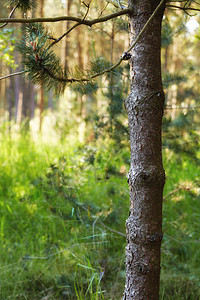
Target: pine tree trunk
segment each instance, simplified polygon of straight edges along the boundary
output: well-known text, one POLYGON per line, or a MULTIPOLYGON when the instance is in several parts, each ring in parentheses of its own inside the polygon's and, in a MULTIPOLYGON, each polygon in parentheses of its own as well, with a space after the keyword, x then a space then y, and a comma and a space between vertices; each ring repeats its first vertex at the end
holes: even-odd
POLYGON ((9 123, 12 119, 12 78, 8 78, 7 83, 6 96, 8 112, 8 117, 9 123))
MULTIPOLYGON (((40 116, 39 131, 43 130, 42 129, 43 114, 44 108, 44 88, 43 84, 41 84, 39 92, 39 97, 40 101, 39 106, 40 112, 40 116)), ((42 17, 43 19, 44 15, 44 0, 41 0, 41 4, 39 5, 41 5, 40 10, 40 17, 42 17)))
MULTIPOLYGON (((131 166, 128 177, 128 181, 130 194, 130 212, 126 224, 127 237, 126 256, 126 281, 124 293, 124 300, 159 300, 160 258, 160 251, 162 236, 162 199, 165 177, 162 162, 162 152, 161 129, 164 101, 164 95, 162 87, 160 54, 161 48, 161 25, 164 8, 164 4, 163 7, 156 15, 140 40, 134 49, 130 63, 131 71, 131 89, 128 98, 125 102, 129 123, 131 154, 131 166)), ((129 0, 129 6, 134 10, 129 19, 130 25, 130 39, 132 43, 140 31, 159 3, 159 0, 129 0)))
MULTIPOLYGON (((61 60, 64 66, 64 70, 66 70, 67 71, 69 66, 68 65, 68 60, 70 56, 69 49, 70 51, 70 45, 69 36, 66 36, 62 41, 61 56, 61 60)), ((70 10, 72 2, 72 0, 67 0, 67 2, 63 4, 64 6, 64 15, 69 16, 70 14, 70 10)), ((63 22, 63 35, 70 27, 70 23, 68 20, 67 22, 63 22)))

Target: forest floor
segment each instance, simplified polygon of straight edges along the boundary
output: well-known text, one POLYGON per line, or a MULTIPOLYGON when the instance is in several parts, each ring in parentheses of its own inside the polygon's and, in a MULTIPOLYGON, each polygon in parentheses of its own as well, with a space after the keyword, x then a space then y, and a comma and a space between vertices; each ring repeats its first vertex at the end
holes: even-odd
MULTIPOLYGON (((129 205, 129 196, 126 176, 130 163, 128 146, 119 147, 112 141, 108 140, 93 142, 88 145, 67 141, 45 142, 38 136, 35 140, 28 135, 7 136, 3 133, 0 137, 0 259, 0 300, 73 299, 121 299, 125 279, 124 256, 126 242, 125 233, 125 221, 128 215, 129 205)), ((178 299, 200 299, 200 241, 199 237, 200 227, 200 164, 187 153, 181 154, 164 145, 163 153, 164 165, 166 172, 166 182, 164 194, 163 217, 163 228, 164 234, 162 246, 161 289, 160 299, 167 300, 178 299)))

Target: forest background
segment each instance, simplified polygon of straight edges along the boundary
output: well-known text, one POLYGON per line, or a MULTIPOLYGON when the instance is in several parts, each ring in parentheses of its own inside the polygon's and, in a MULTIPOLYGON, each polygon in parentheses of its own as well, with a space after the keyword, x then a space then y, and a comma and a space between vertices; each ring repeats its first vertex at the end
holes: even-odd
MULTIPOLYGON (((123 103, 129 91, 129 62, 124 62, 116 70, 89 84, 74 83, 68 86, 62 96, 57 96, 54 92, 32 84, 22 76, 11 77, 0 81, 0 124, 1 128, 0 169, 0 283, 0 299, 121 299, 125 278, 124 256, 125 240, 125 222, 129 208, 129 196, 126 178, 130 161, 129 148, 128 125, 123 103)), ((199 213, 200 205, 199 138, 200 62, 199 53, 200 37, 199 14, 191 17, 177 10, 167 9, 163 21, 162 44, 162 58, 163 80, 166 96, 166 106, 163 127, 163 146, 164 164, 167 177, 164 196, 162 259, 160 299, 200 299, 200 266, 199 213)), ((101 66, 108 66, 117 60, 129 45, 127 18, 123 16, 108 23, 96 25, 92 29, 79 26, 54 49, 65 67, 72 73, 81 74, 81 70, 101 66)), ((20 71, 22 58, 15 48, 24 30, 23 25, 8 25, 0 30, 0 72, 1 76, 20 71)), ((88 9, 81 1, 42 0, 33 13, 36 16, 46 16, 71 15, 83 17, 88 9)), ((106 12, 113 12, 115 8, 111 1, 93 0, 88 15, 94 18, 106 12)), ((59 37, 69 26, 68 22, 48 24, 53 36, 59 37)), ((1 17, 8 17, 9 11, 0 3, 1 17)), ((15 12, 16 16, 21 17, 20 12, 15 12)))

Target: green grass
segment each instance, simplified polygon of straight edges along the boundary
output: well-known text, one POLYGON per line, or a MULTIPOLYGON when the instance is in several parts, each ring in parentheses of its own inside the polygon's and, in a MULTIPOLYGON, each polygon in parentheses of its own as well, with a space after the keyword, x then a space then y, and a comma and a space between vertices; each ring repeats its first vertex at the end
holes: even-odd
MULTIPOLYGON (((62 299, 120 299, 123 292, 124 278, 124 248, 127 240, 120 233, 125 234, 125 220, 128 216, 129 198, 126 176, 129 166, 129 156, 128 149, 120 149, 116 154, 115 147, 111 142, 89 145, 71 144, 67 141, 47 143, 38 137, 35 141, 29 136, 16 136, 9 138, 2 134, 0 138, 0 258, 0 299, 23 300, 21 299, 36 300, 44 298, 57 300, 62 299)), ((162 249, 161 299, 199 299, 200 255, 199 233, 200 229, 199 220, 200 212, 199 166, 186 156, 181 158, 170 150, 164 150, 164 162, 167 178, 165 189, 165 195, 175 191, 165 199, 163 211, 163 223, 164 235, 162 249), (175 192, 181 185, 182 189, 175 192)))

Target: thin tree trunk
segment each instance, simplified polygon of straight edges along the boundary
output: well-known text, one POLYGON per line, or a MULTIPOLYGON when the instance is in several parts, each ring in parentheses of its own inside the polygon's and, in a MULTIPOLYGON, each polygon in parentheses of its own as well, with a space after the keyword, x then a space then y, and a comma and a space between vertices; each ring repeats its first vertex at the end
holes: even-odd
POLYGON ((7 83, 6 97, 7 99, 8 117, 9 123, 12 119, 12 78, 8 78, 7 83))
MULTIPOLYGON (((39 129, 41 132, 42 126, 43 113, 44 107, 44 88, 42 83, 39 91, 39 97, 40 105, 39 103, 40 113, 40 120, 39 129)), ((40 17, 44 17, 44 0, 41 0, 40 15, 40 17)))
MULTIPOLYGON (((36 98, 35 100, 36 96, 35 87, 29 80, 30 97, 30 117, 29 115, 30 120, 34 118, 35 116, 36 98)), ((36 14, 36 6, 34 6, 32 10, 32 18, 34 18, 36 14)), ((33 1, 36 2, 36 0, 33 1)))
POLYGON ((30 119, 33 119, 35 115, 35 92, 34 85, 32 85, 29 81, 30 95, 30 119))
POLYGON ((15 82, 14 88, 15 104, 15 122, 17 119, 18 105, 19 101, 20 85, 20 80, 19 76, 15 76, 14 80, 15 82))
MULTIPOLYGON (((61 56, 61 60, 64 66, 64 68, 67 72, 68 68, 68 67, 69 49, 70 49, 69 36, 67 36, 63 39, 62 43, 61 56)), ((64 15, 70 16, 70 9, 72 2, 72 0, 67 0, 66 3, 62 4, 64 5, 64 15)), ((67 22, 63 22, 63 35, 69 28, 70 23, 68 20, 67 22)))
MULTIPOLYGON (((168 105, 172 107, 171 114, 172 120, 174 120, 176 116, 176 110, 175 108, 177 104, 177 86, 176 84, 172 84, 168 89, 167 93, 168 95, 168 99, 167 97, 168 103, 167 101, 168 105)), ((170 73, 174 75, 177 69, 177 65, 178 47, 178 43, 177 39, 174 39, 172 46, 172 54, 170 68, 170 73)))
POLYGON ((16 120, 17 124, 20 124, 22 120, 22 115, 23 99, 23 92, 21 91, 20 90, 19 95, 17 110, 17 118, 16 120))
POLYGON ((51 89, 48 93, 48 108, 52 113, 53 111, 53 92, 51 89))
MULTIPOLYGON (((131 154, 131 167, 129 173, 128 180, 130 195, 130 212, 126 224, 127 237, 126 256, 126 281, 124 293, 124 300, 159 300, 160 260, 160 251, 162 236, 162 200, 165 177, 162 162, 161 133, 161 129, 164 101, 164 95, 162 87, 160 54, 161 48, 161 24, 164 8, 163 4, 163 8, 157 13, 132 53, 133 56, 130 62, 131 72, 131 90, 125 105, 128 115, 129 123, 131 154)), ((142 0, 129 0, 129 6, 134 10, 129 19, 130 25, 130 39, 132 43, 160 1, 142 0)))
MULTIPOLYGON (((113 134, 113 126, 114 112, 113 93, 113 83, 114 85, 113 78, 113 74, 111 71, 110 76, 110 107, 110 119, 111 131, 113 134)), ((111 38, 110 61, 111 65, 113 65, 113 60, 114 48, 115 32, 115 24, 113 20, 112 25, 111 38)))

